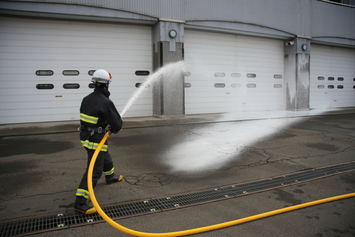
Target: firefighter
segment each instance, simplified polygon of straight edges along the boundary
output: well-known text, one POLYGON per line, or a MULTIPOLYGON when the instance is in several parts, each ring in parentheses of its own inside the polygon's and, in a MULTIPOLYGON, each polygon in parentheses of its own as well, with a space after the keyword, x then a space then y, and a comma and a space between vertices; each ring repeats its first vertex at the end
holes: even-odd
MULTIPOLYGON (((74 206, 75 210, 81 213, 88 215, 96 213, 96 208, 86 204, 89 197, 87 178, 87 174, 89 165, 96 148, 107 131, 115 134, 121 130, 122 126, 122 122, 121 117, 113 103, 109 98, 110 94, 108 90, 112 78, 112 74, 102 69, 100 69, 95 71, 92 77, 92 82, 94 83, 95 87, 94 91, 83 99, 80 108, 80 139, 83 147, 87 150, 88 160, 86 171, 83 176, 76 193, 76 198, 74 206)), ((104 174, 106 179, 106 184, 112 184, 121 181, 124 177, 121 175, 116 175, 113 163, 110 155, 108 151, 108 145, 106 140, 98 156, 94 166, 92 179, 93 187, 95 187, 102 174, 104 174)))

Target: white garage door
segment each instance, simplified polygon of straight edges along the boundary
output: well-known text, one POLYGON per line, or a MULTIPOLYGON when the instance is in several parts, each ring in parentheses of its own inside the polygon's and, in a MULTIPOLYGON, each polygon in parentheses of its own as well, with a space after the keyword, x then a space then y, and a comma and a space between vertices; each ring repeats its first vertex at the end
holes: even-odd
MULTIPOLYGON (((151 27, 145 26, 93 23, 12 18, 0 17, 0 68, 1 72, 0 77, 1 84, 0 91, 0 124, 49 121, 77 120, 79 116, 79 108, 82 98, 93 90, 89 87, 91 78, 89 71, 101 68, 108 70, 113 74, 113 81, 110 86, 111 98, 120 112, 130 97, 136 89, 136 84, 144 81, 146 73, 152 71, 151 27)), ((125 115, 126 117, 147 116, 152 116, 152 94, 148 90, 125 115)))
POLYGON ((351 107, 355 106, 355 50, 343 48, 317 45, 312 45, 311 52, 311 68, 310 108, 351 107))
POLYGON ((247 111, 283 110, 285 107, 285 96, 283 72, 284 68, 284 58, 283 45, 282 41, 277 40, 217 33, 185 30, 185 59, 190 75, 185 77, 185 110, 186 114, 210 113, 217 113, 247 111))

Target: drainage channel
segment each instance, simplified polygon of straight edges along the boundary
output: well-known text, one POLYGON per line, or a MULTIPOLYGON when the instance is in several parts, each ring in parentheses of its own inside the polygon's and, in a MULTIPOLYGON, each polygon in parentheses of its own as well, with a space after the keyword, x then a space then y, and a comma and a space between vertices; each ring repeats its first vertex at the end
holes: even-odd
MULTIPOLYGON (((113 219, 127 218, 139 215, 149 214, 158 212, 171 210, 196 205, 233 198, 259 192, 265 191, 312 180, 355 170, 355 162, 341 164, 303 171, 286 175, 241 184, 237 184, 180 194, 176 194, 171 196, 116 204, 102 207, 104 212, 113 219)), ((69 211, 64 213, 49 214, 40 216, 30 217, 4 221, 0 222, 0 237, 15 236, 24 236, 57 230, 76 227, 89 224, 105 222, 98 214, 88 216, 77 213, 73 211, 69 211)))

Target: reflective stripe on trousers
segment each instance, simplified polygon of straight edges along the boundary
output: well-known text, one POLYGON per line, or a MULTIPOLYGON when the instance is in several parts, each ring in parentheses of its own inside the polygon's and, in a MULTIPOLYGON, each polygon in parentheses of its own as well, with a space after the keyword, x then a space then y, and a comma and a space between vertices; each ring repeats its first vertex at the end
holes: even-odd
POLYGON ((102 173, 106 176, 114 174, 114 167, 109 171, 105 171, 102 173))
MULTIPOLYGON (((98 147, 99 143, 91 142, 88 140, 84 140, 86 141, 81 141, 83 147, 93 150, 94 150, 98 147)), ((107 152, 108 148, 108 145, 104 144, 100 151, 107 152)))
POLYGON ((83 198, 88 199, 89 197, 89 191, 87 190, 81 189, 77 189, 76 196, 85 197, 83 198))

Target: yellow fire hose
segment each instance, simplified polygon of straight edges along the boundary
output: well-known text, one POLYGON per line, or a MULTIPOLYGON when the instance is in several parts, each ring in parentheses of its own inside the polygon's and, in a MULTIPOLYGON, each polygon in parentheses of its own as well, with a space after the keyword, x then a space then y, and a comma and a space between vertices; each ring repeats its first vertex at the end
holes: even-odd
POLYGON ((144 237, 153 236, 182 236, 195 234, 224 228, 260 219, 283 213, 289 212, 295 210, 312 206, 334 201, 348 198, 355 197, 355 193, 351 193, 347 194, 318 200, 306 203, 284 208, 260 214, 227 222, 193 229, 174 232, 164 233, 151 233, 136 231, 125 227, 117 223, 107 216, 98 203, 95 196, 92 184, 92 178, 93 168, 98 155, 103 145, 110 135, 107 132, 96 149, 91 160, 88 171, 88 184, 89 194, 92 202, 101 217, 108 223, 115 228, 121 231, 134 236, 140 236, 144 237))

